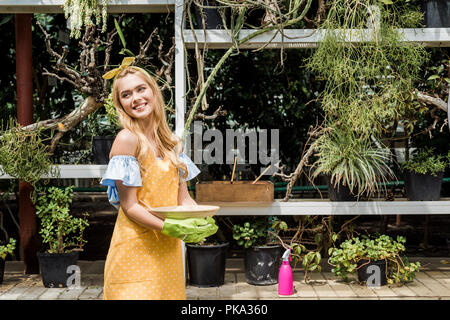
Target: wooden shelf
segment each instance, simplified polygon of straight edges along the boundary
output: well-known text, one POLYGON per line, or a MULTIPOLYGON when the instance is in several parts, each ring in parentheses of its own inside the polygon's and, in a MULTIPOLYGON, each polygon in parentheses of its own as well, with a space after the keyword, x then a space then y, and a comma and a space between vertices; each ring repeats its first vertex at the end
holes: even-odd
MULTIPOLYGON (((259 35, 243 44, 240 48, 247 49, 259 48, 270 42, 265 48, 271 49, 280 48, 312 48, 317 47, 318 43, 325 37, 325 31, 313 29, 284 29, 284 35, 277 31, 272 31, 259 35)), ((422 43, 427 46, 432 47, 446 47, 450 46, 450 28, 418 28, 414 29, 399 29, 405 42, 411 42, 422 43)), ((225 30, 187 30, 183 30, 183 36, 187 48, 194 49, 195 41, 193 33, 195 33, 199 44, 203 46, 206 41, 207 48, 218 49, 224 49, 229 48, 232 44, 230 34, 225 30)), ((369 29, 363 29, 361 30, 350 30, 344 31, 345 41, 353 43, 372 41, 373 37, 373 32, 369 29)), ((255 31, 253 30, 240 30, 239 39, 242 39, 255 31)))
MULTIPOLYGON (((174 10, 175 0, 109 0, 108 9, 108 13, 160 13, 173 12, 174 10)), ((0 0, 0 13, 63 13, 63 6, 64 0, 0 0)))

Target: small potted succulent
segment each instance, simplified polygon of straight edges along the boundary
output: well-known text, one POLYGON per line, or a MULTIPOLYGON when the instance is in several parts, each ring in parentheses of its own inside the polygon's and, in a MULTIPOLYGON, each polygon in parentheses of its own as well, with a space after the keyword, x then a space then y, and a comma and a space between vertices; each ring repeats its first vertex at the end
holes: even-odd
POLYGON ((329 264, 333 266, 332 271, 336 276, 340 276, 346 281, 348 281, 348 275, 357 271, 359 283, 366 282, 368 285, 377 286, 389 284, 400 284, 412 281, 415 276, 415 272, 419 271, 420 263, 410 263, 406 257, 401 257, 401 252, 405 251, 406 238, 398 236, 396 240, 386 235, 374 236, 368 236, 364 235, 360 237, 354 237, 341 243, 339 247, 333 247, 329 249, 329 264))
POLYGON ((245 248, 245 255, 244 260, 246 281, 250 284, 257 285, 270 285, 278 283, 278 273, 281 261, 281 257, 283 253, 283 247, 274 239, 273 232, 271 232, 268 217, 259 217, 246 221, 242 224, 235 224, 232 229, 233 235, 233 239, 236 240, 238 245, 245 248))
POLYGON ((14 251, 16 247, 16 240, 12 238, 10 238, 8 243, 0 246, 0 286, 3 282, 5 266, 5 262, 7 255, 13 255, 14 251))
POLYGON ((418 201, 436 201, 440 199, 440 195, 443 176, 445 169, 449 166, 450 160, 450 151, 448 155, 442 155, 436 154, 434 148, 424 148, 422 149, 417 149, 413 158, 403 163, 402 166, 405 176, 405 189, 409 200, 418 201))
POLYGON ((69 266, 77 264, 79 251, 82 251, 82 247, 87 242, 83 238, 83 232, 88 225, 87 213, 83 213, 83 217, 75 217, 70 214, 69 210, 73 195, 73 185, 64 189, 51 187, 45 192, 38 196, 36 208, 37 208, 37 215, 40 221, 40 229, 39 233, 42 239, 42 242, 48 246, 47 251, 38 253, 39 263, 43 281, 45 287, 67 287, 67 280, 70 276, 67 272, 69 266))

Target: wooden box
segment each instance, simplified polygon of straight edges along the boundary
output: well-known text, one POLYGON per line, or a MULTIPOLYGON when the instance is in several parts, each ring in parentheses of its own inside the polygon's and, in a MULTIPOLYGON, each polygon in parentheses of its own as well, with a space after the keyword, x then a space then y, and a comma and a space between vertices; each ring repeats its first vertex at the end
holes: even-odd
POLYGON ((229 181, 206 181, 204 182, 200 182, 196 184, 196 202, 270 202, 274 202, 274 186, 272 182, 268 181, 258 181, 254 184, 250 181, 233 181, 232 183, 229 181))

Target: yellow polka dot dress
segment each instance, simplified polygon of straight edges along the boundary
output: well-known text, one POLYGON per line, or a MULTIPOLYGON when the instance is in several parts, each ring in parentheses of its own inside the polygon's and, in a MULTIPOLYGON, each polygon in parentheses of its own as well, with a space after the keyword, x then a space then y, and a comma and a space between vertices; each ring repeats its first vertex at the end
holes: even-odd
MULTIPOLYGON (((161 300, 186 299, 185 282, 183 273, 181 240, 166 236, 157 231, 148 229, 131 221, 124 213, 120 207, 106 260, 104 274, 104 283, 103 300, 139 300, 143 299, 150 300, 161 300)), ((170 160, 162 160, 149 157, 144 165, 146 170, 142 180, 142 186, 138 188, 137 198, 147 203, 150 207, 173 206, 178 205, 179 170, 171 164, 170 160)), ((133 180, 126 166, 111 166, 111 160, 106 175, 117 174, 127 185, 127 178, 133 180), (119 172, 125 168, 125 172, 119 172)), ((109 179, 102 179, 102 184, 108 185, 105 180, 114 181, 114 176, 109 179)), ((188 158, 189 163, 188 170, 194 166, 188 158)), ((113 197, 109 194, 110 202, 113 197)), ((196 166, 193 171, 197 171, 196 166)), ((129 185, 133 184, 129 181, 129 185)))

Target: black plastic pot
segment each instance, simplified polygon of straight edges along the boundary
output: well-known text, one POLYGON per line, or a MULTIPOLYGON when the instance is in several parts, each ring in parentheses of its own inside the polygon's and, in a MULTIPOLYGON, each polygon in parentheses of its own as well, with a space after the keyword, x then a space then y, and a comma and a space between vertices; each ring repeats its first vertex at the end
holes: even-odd
POLYGON ((230 242, 226 242, 218 245, 200 245, 186 244, 187 252, 187 258, 189 279, 189 283, 194 286, 201 287, 215 287, 223 285, 225 276, 226 252, 230 242))
POLYGON ((331 201, 357 201, 357 196, 352 193, 347 185, 337 185, 335 188, 331 180, 328 176, 327 179, 328 194, 331 201))
POLYGON ((95 164, 108 164, 109 160, 109 154, 115 138, 114 136, 94 136, 93 139, 92 146, 92 150, 95 164))
POLYGON ((278 274, 280 266, 283 249, 280 245, 268 245, 266 246, 256 246, 249 248, 245 251, 244 263, 245 265, 245 275, 247 283, 255 285, 272 285, 278 283, 278 274))
POLYGON ((4 275, 5 265, 5 260, 0 258, 0 286, 3 282, 4 275))
POLYGON ((72 252, 68 253, 38 253, 39 264, 41 272, 43 283, 45 288, 60 287, 67 287, 67 282, 68 278, 71 274, 67 272, 69 266, 77 264, 79 253, 77 252, 72 252))
POLYGON ((423 4, 425 24, 427 28, 446 28, 450 27, 450 0, 428 0, 423 4))
POLYGON ((358 281, 366 283, 370 286, 374 286, 378 285, 383 286, 387 284, 386 273, 386 260, 382 259, 383 260, 368 261, 370 260, 361 260, 357 262, 358 270, 358 281), (379 279, 376 279, 377 275, 379 275, 379 279))
MULTIPOLYGON (((195 21, 194 25, 195 29, 224 29, 224 25, 219 9, 211 8, 202 8, 197 6, 193 6, 195 7, 194 11, 195 21), (204 23, 203 25, 202 14, 204 17, 204 23)), ((220 5, 214 0, 204 0, 202 5, 212 7, 220 5)), ((225 11, 225 20, 228 21, 230 15, 228 7, 225 11)))
POLYGON ((408 199, 412 201, 436 201, 440 200, 440 196, 443 176, 444 172, 438 173, 436 177, 430 174, 419 174, 408 170, 405 174, 405 188, 408 199))

